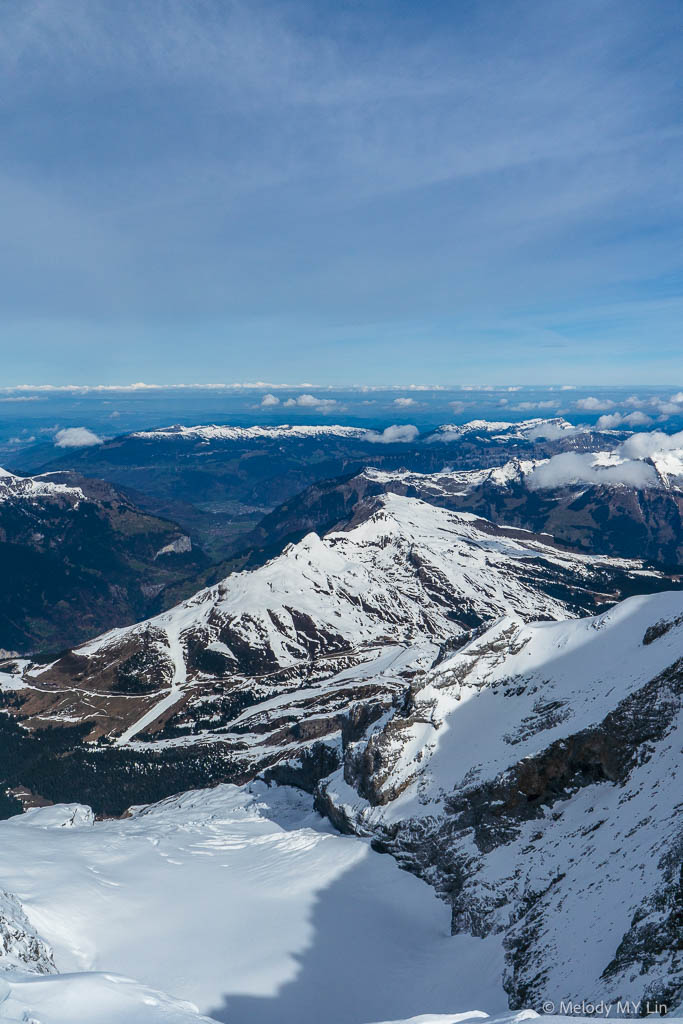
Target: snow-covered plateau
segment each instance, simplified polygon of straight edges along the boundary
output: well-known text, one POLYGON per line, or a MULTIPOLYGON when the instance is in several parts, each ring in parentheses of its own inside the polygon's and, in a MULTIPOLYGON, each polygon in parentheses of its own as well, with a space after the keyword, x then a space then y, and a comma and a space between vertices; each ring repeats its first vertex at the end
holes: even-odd
POLYGON ((227 1024, 371 1024, 459 1024, 464 1021, 511 1024, 537 1015, 532 1011, 510 1014, 501 982, 504 950, 499 936, 450 935, 447 909, 423 882, 372 850, 367 840, 339 834, 311 808, 310 798, 298 791, 255 783, 247 787, 221 786, 133 809, 126 819, 95 822, 85 808, 68 805, 37 809, 0 824, 0 869, 4 883, 20 894, 22 907, 6 894, 0 904, 0 1020, 45 1024, 187 1024, 215 1021, 227 1024), (475 1012, 448 1012, 448 1007, 486 1007, 475 1012))

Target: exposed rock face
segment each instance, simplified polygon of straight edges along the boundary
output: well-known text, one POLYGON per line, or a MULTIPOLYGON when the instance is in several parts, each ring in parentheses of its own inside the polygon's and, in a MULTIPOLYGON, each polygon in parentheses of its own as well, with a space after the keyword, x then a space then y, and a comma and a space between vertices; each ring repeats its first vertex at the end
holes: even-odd
POLYGON ((39 936, 27 918, 20 903, 13 894, 0 890, 0 971, 16 969, 39 974, 51 974, 56 972, 51 949, 39 936))
POLYGON ((541 1006, 543 1000, 626 999, 677 1006, 683 997, 681 856, 680 787, 676 777, 683 734, 683 597, 670 594, 629 600, 598 618, 558 624, 525 625, 509 618, 421 677, 416 677, 405 705, 347 749, 343 766, 319 788, 318 803, 342 829, 372 836, 375 845, 427 880, 452 907, 453 932, 501 933, 506 951, 505 985, 512 1008, 541 1006))
POLYGON ((106 776, 114 754, 151 755, 141 768, 177 779, 166 792, 187 788, 198 776, 173 772, 179 751, 201 765, 216 764, 213 780, 247 781, 257 774, 316 792, 318 804, 341 829, 370 836, 375 846, 427 880, 451 907, 453 932, 500 936, 506 951, 505 985, 512 1007, 590 998, 654 1000, 675 1006, 681 999, 681 835, 678 829, 683 663, 683 595, 672 593, 631 599, 592 619, 571 618, 615 600, 627 587, 667 582, 636 564, 571 554, 540 537, 402 495, 366 495, 346 528, 321 538, 310 535, 258 570, 235 575, 164 614, 132 627, 112 631, 44 666, 14 660, 0 677, 8 710, 36 732, 41 725, 83 726, 91 738, 110 736, 118 745, 77 750, 75 778, 87 759, 106 776))

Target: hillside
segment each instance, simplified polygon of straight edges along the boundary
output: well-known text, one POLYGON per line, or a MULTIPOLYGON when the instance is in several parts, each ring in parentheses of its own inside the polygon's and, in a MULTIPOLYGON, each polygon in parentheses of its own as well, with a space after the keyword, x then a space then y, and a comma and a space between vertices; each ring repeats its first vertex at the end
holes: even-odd
POLYGON ((0 649, 23 654, 44 651, 59 651, 111 626, 127 624, 143 617, 160 590, 207 564, 204 554, 193 548, 189 536, 177 525, 142 512, 130 499, 105 482, 62 472, 23 478, 2 470, 0 477, 0 557, 3 569, 0 579, 0 649))

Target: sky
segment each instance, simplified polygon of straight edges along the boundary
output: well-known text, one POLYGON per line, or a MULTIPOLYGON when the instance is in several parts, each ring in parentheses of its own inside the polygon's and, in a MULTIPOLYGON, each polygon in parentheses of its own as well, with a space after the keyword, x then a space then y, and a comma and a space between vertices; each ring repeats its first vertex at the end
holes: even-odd
POLYGON ((345 0, 247 0, 23 0, 0 5, 0 216, 0 384, 199 383, 263 380, 278 383, 364 384, 683 384, 683 85, 683 6, 676 0, 522 0, 345 0))

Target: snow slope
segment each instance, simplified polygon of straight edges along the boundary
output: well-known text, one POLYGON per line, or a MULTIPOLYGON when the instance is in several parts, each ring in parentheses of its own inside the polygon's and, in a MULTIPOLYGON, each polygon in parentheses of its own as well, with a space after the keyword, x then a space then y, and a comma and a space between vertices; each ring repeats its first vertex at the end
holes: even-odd
MULTIPOLYGON (((64 976, 15 982, 8 1007, 24 1001, 41 1024, 87 1024, 137 1021, 123 1007, 145 1001, 155 1012, 139 1020, 196 1021, 191 1011, 137 986, 122 984, 109 973, 137 978, 140 984, 192 1003, 215 1020, 241 1024, 319 1024, 358 1024, 472 1005, 503 1012, 506 1004, 499 980, 503 954, 497 939, 450 938, 448 910, 422 881, 398 869, 393 859, 374 854, 367 841, 338 835, 311 809, 310 798, 290 789, 226 787, 194 792, 134 811, 132 818, 61 827, 60 821, 73 822, 73 807, 39 809, 0 823, 0 882, 18 894, 33 926, 53 947, 55 963, 64 976), (98 1016, 83 1014, 90 993, 112 1007, 98 1016), (70 1019, 64 1015, 69 1004, 75 1008, 70 1019)), ((0 1002, 0 1020, 6 1019, 6 1005, 0 1002)))
POLYGON ((683 742, 683 595, 670 593, 628 600, 597 617, 573 621, 526 624, 508 616, 418 681, 410 707, 372 728, 370 735, 347 752, 345 768, 326 787, 330 810, 362 834, 373 835, 402 862, 430 880, 452 906, 454 932, 502 936, 506 952, 505 986, 513 1007, 601 995, 606 999, 656 999, 675 1007, 683 996, 683 969, 680 958, 680 872, 682 856, 680 753, 683 742))

